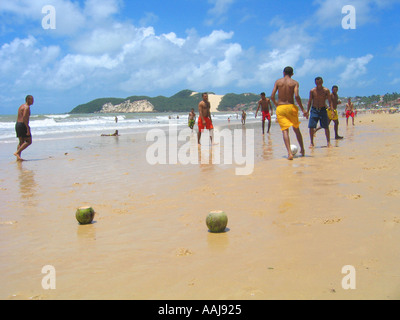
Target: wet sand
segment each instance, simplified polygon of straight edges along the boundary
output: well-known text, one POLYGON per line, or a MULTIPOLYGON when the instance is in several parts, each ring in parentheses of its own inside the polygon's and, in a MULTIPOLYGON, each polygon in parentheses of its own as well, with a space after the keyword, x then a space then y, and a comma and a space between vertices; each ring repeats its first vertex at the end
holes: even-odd
MULTIPOLYGON (((23 156, 32 160, 17 164, 12 157, 0 162, 0 242, 0 299, 246 299, 400 299, 400 254, 398 248, 400 237, 400 115, 358 115, 355 127, 347 126, 342 118, 340 132, 346 139, 332 142, 334 148, 325 148, 324 132, 317 132, 316 147, 310 151, 307 125, 304 120, 301 127, 306 147, 306 157, 287 161, 280 130, 274 123, 271 134, 262 138, 259 123, 255 127, 255 171, 249 176, 235 176, 235 165, 149 165, 146 160, 146 149, 152 144, 137 136, 108 137, 85 140, 34 143, 23 156), (204 221, 210 210, 225 210, 229 219, 227 232, 220 234, 209 233, 204 221), (80 226, 75 219, 76 207, 91 205, 97 212, 93 225, 80 226), (50 264, 56 268, 56 290, 43 290, 41 268, 50 264), (356 290, 342 289, 342 268, 347 265, 355 266, 356 274, 356 290)), ((10 152, 15 146, 3 146, 1 152, 10 152)))

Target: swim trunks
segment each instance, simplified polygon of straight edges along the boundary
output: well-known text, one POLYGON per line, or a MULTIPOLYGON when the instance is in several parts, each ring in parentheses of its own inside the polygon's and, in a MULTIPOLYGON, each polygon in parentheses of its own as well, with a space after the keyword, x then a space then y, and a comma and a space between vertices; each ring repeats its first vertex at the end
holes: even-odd
POLYGON ((328 117, 327 110, 325 107, 321 108, 317 109, 319 108, 312 107, 310 114, 309 120, 309 124, 308 128, 313 129, 311 128, 315 129, 317 126, 319 120, 321 127, 325 129, 329 128, 329 121, 328 117))
POLYGON ((269 112, 262 111, 263 119, 262 121, 266 121, 264 120, 268 119, 268 121, 271 121, 271 116, 269 112))
POLYGON ((348 110, 347 112, 346 110, 346 118, 353 117, 353 119, 355 115, 353 111, 348 110))
POLYGON ((339 116, 338 115, 338 111, 336 110, 334 110, 334 115, 332 115, 332 111, 328 109, 327 110, 328 118, 331 120, 335 121, 338 120, 339 116))
POLYGON ((188 125, 192 130, 195 124, 195 121, 196 120, 192 119, 188 121, 188 125))
POLYGON ((212 128, 213 130, 213 127, 211 119, 207 117, 204 118, 206 123, 206 127, 204 128, 201 117, 199 117, 198 122, 199 131, 201 132, 202 131, 205 129, 211 130, 212 128))
POLYGON ((300 122, 298 118, 298 107, 293 104, 289 104, 287 105, 279 105, 276 110, 276 114, 277 120, 280 126, 282 131, 284 131, 288 129, 293 126, 295 128, 299 128, 300 124, 300 122))
POLYGON ((25 124, 21 122, 17 122, 15 126, 15 128, 16 134, 18 138, 27 138, 32 137, 27 135, 27 128, 25 124))

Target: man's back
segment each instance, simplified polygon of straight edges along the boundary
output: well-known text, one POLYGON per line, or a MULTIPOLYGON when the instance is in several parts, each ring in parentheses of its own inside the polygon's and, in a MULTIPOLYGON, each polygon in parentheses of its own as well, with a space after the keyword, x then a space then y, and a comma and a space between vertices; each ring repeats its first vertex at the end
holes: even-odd
POLYGON ((294 80, 289 77, 285 77, 283 78, 278 80, 276 84, 277 85, 278 93, 278 105, 289 104, 294 104, 294 99, 295 89, 297 85, 298 87, 298 82, 294 80))

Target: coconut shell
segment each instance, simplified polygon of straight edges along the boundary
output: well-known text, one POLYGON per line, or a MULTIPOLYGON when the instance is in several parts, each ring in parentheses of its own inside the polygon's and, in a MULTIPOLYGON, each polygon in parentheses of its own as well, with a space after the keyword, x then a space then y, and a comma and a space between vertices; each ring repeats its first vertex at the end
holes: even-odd
POLYGON ((91 207, 80 207, 82 208, 78 208, 76 212, 76 218, 78 222, 82 225, 84 225, 91 224, 93 221, 95 213, 94 209, 91 207))
POLYGON ((206 219, 206 223, 208 228, 210 232, 215 233, 220 233, 224 232, 227 226, 228 220, 228 218, 225 212, 221 211, 213 211, 208 214, 208 215, 206 219))

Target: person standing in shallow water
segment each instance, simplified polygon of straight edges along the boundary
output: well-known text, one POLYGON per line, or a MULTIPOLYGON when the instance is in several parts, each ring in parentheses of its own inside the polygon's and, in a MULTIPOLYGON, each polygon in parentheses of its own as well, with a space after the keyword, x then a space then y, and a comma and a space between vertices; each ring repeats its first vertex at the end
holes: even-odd
POLYGON ((31 130, 29 125, 29 121, 31 113, 30 107, 34 102, 33 96, 29 95, 25 98, 26 103, 20 106, 18 110, 17 121, 15 128, 17 137, 19 139, 19 143, 17 149, 17 151, 13 154, 17 157, 17 161, 24 161, 21 157, 21 153, 32 144, 31 130))

